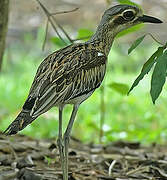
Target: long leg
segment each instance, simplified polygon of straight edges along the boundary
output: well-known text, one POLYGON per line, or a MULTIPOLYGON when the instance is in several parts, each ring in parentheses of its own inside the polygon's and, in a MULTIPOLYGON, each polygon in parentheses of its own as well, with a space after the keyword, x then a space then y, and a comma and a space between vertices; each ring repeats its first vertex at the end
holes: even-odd
POLYGON ((64 174, 65 172, 64 176, 64 180, 68 180, 68 153, 69 141, 70 135, 74 121, 79 107, 79 104, 75 104, 73 107, 73 110, 71 115, 70 120, 69 122, 66 130, 63 137, 64 145, 64 151, 65 155, 64 153, 65 156, 64 163, 65 161, 64 166, 64 174))
POLYGON ((63 106, 60 106, 59 109, 59 129, 57 143, 59 150, 60 159, 63 172, 63 177, 65 173, 64 170, 64 160, 65 162, 64 153, 64 148, 62 136, 62 120, 63 106))

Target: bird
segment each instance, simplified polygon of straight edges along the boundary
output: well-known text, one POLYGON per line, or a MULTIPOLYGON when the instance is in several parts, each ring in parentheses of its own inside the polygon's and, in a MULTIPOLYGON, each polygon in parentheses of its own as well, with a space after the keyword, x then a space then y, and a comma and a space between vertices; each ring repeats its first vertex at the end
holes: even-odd
POLYGON ((135 25, 142 23, 163 23, 160 19, 150 16, 144 15, 142 9, 136 6, 124 4, 120 4, 109 8, 105 11, 97 28, 93 36, 88 41, 69 45, 52 53, 42 61, 38 68, 34 79, 27 98, 23 106, 21 111, 13 122, 8 127, 4 132, 4 134, 9 135, 15 134, 23 129, 30 124, 39 116, 55 106, 59 108, 59 120, 58 137, 57 141, 60 157, 62 172, 63 176, 63 180, 68 180, 68 150, 71 132, 74 121, 81 103, 88 99, 101 84, 104 78, 108 59, 108 55, 114 40, 117 34, 122 31, 135 25), (66 104, 71 104, 73 108, 67 127, 64 133, 62 131, 62 113, 66 104))

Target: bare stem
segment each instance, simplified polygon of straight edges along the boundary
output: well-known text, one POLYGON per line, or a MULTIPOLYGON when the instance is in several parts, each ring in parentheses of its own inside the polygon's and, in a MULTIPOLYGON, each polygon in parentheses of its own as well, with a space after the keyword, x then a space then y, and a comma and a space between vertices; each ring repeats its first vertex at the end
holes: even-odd
POLYGON ((77 11, 79 8, 78 7, 71 10, 65 11, 63 11, 52 13, 51 14, 53 17, 55 15, 68 13, 77 11))
POLYGON ((39 0, 36 0, 39 4, 43 10, 47 17, 49 22, 50 22, 53 28, 60 39, 67 45, 67 44, 62 37, 58 31, 53 21, 54 20, 55 22, 55 17, 53 20, 50 18, 53 18, 52 15, 45 7, 39 0))
POLYGON ((164 46, 164 44, 157 40, 151 33, 149 33, 145 34, 151 36, 152 39, 159 44, 163 46, 164 46))
POLYGON ((103 129, 105 118, 105 88, 104 87, 106 86, 102 86, 100 89, 101 91, 100 98, 101 96, 100 109, 100 129, 99 142, 102 143, 102 139, 104 135, 103 129))
POLYGON ((68 34, 64 29, 57 21, 55 18, 56 17, 51 16, 56 24, 61 30, 65 35, 70 42, 73 43, 73 41, 68 34))
POLYGON ((48 31, 48 27, 49 23, 48 18, 47 21, 45 31, 45 36, 44 41, 42 47, 43 52, 44 50, 47 38, 48 31))

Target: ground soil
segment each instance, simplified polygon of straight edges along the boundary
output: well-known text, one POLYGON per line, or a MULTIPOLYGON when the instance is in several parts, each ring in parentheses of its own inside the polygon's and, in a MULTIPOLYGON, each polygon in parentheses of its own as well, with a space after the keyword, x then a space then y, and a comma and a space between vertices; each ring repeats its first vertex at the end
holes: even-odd
MULTIPOLYGON (((78 140, 71 137, 69 153, 69 179, 72 180, 137 180, 163 180, 167 179, 167 146, 153 144, 149 146, 143 146, 139 143, 132 143, 119 141, 106 145, 83 144, 78 140)), ((7 137, 1 134, 0 135, 0 180, 62 180, 62 175, 58 149, 55 140, 51 139, 47 140, 38 140, 22 135, 16 135, 11 137, 7 137)))

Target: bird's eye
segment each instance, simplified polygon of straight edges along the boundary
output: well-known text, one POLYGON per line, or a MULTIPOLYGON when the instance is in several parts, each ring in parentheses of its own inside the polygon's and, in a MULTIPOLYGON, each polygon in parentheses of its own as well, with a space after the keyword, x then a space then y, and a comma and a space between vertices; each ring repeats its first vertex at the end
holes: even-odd
POLYGON ((123 15, 124 19, 128 20, 132 20, 135 16, 133 11, 127 11, 123 13, 123 15))

